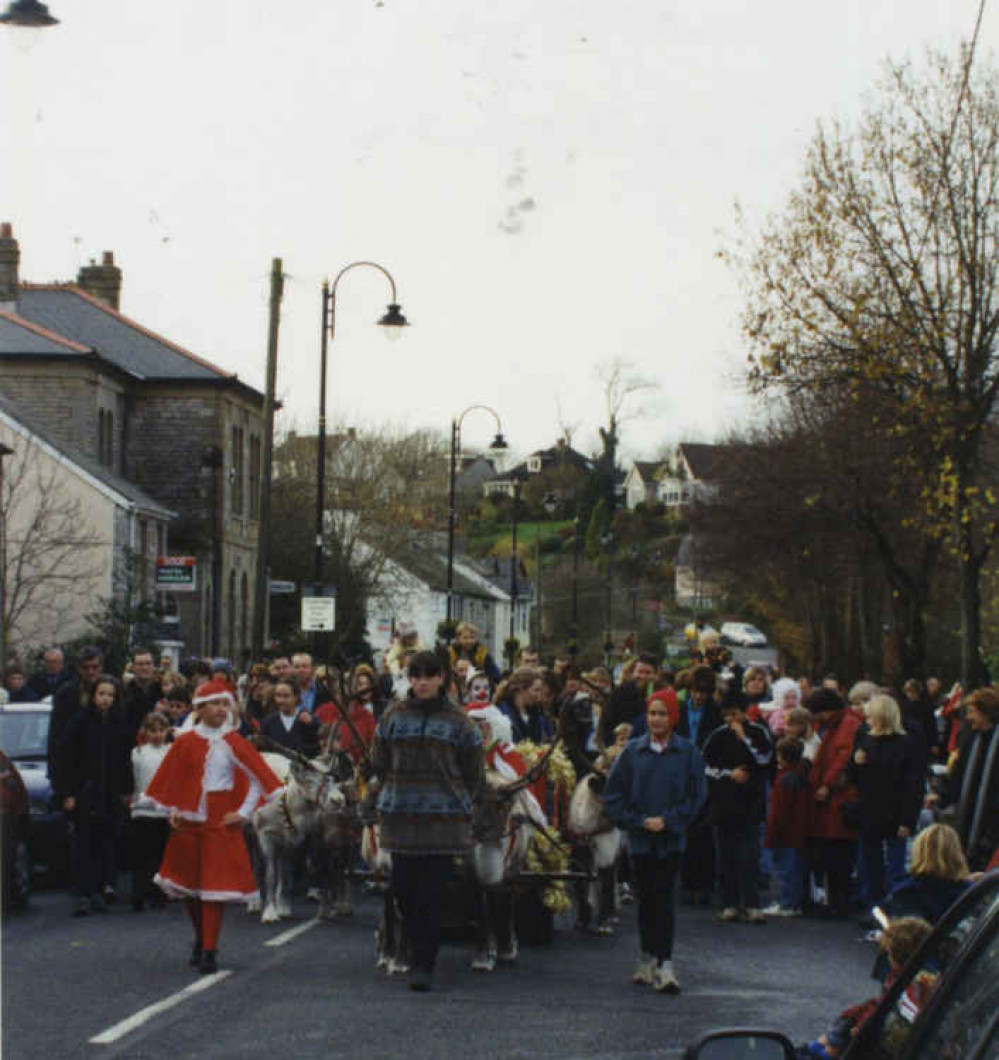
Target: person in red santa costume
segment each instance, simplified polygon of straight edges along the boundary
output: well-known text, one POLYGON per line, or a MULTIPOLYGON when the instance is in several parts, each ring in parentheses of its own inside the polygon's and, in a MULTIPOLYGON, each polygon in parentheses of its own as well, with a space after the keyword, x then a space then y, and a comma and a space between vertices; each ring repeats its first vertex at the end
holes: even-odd
MULTIPOLYGON (((466 707, 466 713, 479 727, 485 750, 485 769, 494 771, 503 781, 513 781, 526 774, 529 768, 526 762, 511 742, 512 728, 509 718, 495 705, 466 707)), ((542 778, 523 792, 531 802, 532 814, 539 823, 546 824, 547 820, 539 800, 544 794, 544 779, 542 778)))
POLYGON ((199 716, 194 726, 174 742, 146 790, 147 797, 169 812, 171 833, 155 882, 168 896, 185 899, 194 929, 194 944, 190 963, 204 974, 214 974, 218 969, 216 952, 225 901, 248 901, 258 893, 241 827, 264 798, 279 792, 281 783, 255 749, 236 731, 234 699, 225 682, 215 680, 200 686, 192 703, 199 716))

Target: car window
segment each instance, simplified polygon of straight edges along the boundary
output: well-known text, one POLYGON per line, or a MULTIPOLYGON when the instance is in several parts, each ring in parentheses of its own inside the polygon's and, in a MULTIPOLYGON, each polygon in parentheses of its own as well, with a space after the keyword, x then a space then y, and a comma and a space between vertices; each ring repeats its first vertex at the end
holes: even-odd
POLYGON ((979 1055, 977 1045, 992 1031, 992 1055, 995 1054, 996 1018, 999 1007, 999 920, 993 926, 992 938, 976 953, 962 971, 960 980, 949 993, 939 1013, 932 1014, 934 1021, 919 1050, 920 1057, 939 1057, 948 1060, 968 1060, 979 1055))
POLYGON ((15 760, 20 759, 46 756, 50 713, 39 711, 37 712, 20 712, 0 713, 0 748, 15 760))
POLYGON ((972 892, 964 899, 951 924, 946 927, 946 919, 940 923, 941 929, 931 937, 906 968, 895 1001, 865 1027, 864 1041, 875 1042, 875 1052, 886 1057, 896 1057, 901 1055, 917 1016, 925 1008, 950 965, 983 917, 999 905, 999 887, 986 887, 976 892, 972 892))

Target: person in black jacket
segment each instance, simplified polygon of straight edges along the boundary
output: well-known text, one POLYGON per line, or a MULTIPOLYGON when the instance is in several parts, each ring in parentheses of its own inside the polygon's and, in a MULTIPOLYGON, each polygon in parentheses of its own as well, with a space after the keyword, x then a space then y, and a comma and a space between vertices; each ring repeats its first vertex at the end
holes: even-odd
POLYGON ((934 707, 921 681, 910 678, 903 686, 903 697, 900 703, 903 721, 914 723, 922 730, 927 758, 933 760, 939 757, 939 732, 934 711, 934 707))
POLYGON ((723 723, 708 736, 702 750, 709 784, 709 811, 715 828, 721 863, 721 879, 724 908, 718 918, 724 922, 733 922, 742 915, 749 923, 764 924, 766 919, 759 907, 759 861, 760 823, 763 817, 765 781, 773 762, 773 749, 767 729, 747 719, 745 695, 739 687, 729 687, 721 703, 723 723))
POLYGON ((302 708, 298 698, 298 691, 293 680, 279 680, 274 684, 272 698, 277 709, 262 720, 259 733, 284 747, 301 753, 307 757, 315 757, 319 752, 319 724, 310 713, 302 708))
POLYGON ((84 647, 77 657, 77 677, 61 684, 53 697, 48 736, 47 756, 49 778, 54 791, 59 792, 62 788, 60 777, 60 754, 66 729, 70 722, 81 710, 90 706, 94 686, 102 671, 103 659, 101 651, 95 647, 84 647))
POLYGON ((116 841, 133 786, 130 758, 133 736, 125 714, 121 685, 112 676, 100 675, 95 683, 90 705, 81 709, 64 729, 59 750, 60 786, 58 792, 64 811, 70 814, 75 828, 74 845, 74 883, 77 899, 74 915, 84 916, 92 912, 106 912, 105 895, 113 894, 116 869, 115 860, 116 841))
MULTIPOLYGON (((687 842, 682 869, 682 885, 686 897, 692 904, 709 905, 715 885, 715 844, 708 803, 707 802, 687 833, 687 842)), ((707 739, 722 723, 722 717, 716 697, 716 675, 710 666, 700 665, 690 672, 690 689, 681 700, 677 733, 690 741, 702 752, 707 739)))
POLYGON ((72 673, 65 667, 63 651, 55 646, 45 651, 43 657, 43 670, 32 677, 27 684, 36 701, 41 701, 55 694, 59 687, 73 677, 72 673))
POLYGON ((148 649, 138 649, 132 655, 132 679, 125 688, 125 709, 128 720, 133 729, 133 733, 137 734, 146 716, 155 710, 158 704, 163 698, 163 689, 156 679, 154 657, 148 649))
POLYGON ((847 773, 859 793, 855 813, 861 840, 860 879, 862 897, 869 908, 880 904, 885 895, 905 878, 905 852, 908 838, 914 833, 923 798, 923 776, 920 766, 920 754, 902 723, 899 706, 889 695, 873 696, 864 706, 866 725, 858 731, 847 773))
POLYGON ((613 743, 613 733, 616 726, 623 722, 634 725, 637 720, 645 716, 648 699, 655 690, 654 682, 658 667, 656 656, 642 653, 635 661, 630 679, 623 682, 614 689, 602 722, 602 736, 606 745, 613 743))

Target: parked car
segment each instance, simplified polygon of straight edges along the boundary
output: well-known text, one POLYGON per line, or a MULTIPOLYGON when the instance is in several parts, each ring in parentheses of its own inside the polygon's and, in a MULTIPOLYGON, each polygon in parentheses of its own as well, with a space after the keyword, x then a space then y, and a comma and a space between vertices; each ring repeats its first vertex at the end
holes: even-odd
MULTIPOLYGON (((840 1060, 995 1060, 999 1055, 999 871, 985 876, 955 903, 911 959, 859 1033, 841 1055, 840 1060)), ((685 1060, 795 1060, 795 1047, 780 1031, 739 1028, 713 1031, 692 1042, 685 1051, 685 1060)), ((816 1013, 815 1033, 820 1033, 837 1013, 819 1009, 816 1013)))
POLYGON ((65 880, 69 873, 69 832, 68 823, 62 809, 55 804, 48 774, 47 745, 51 711, 50 703, 17 703, 0 706, 0 748, 17 767, 28 795, 30 816, 28 846, 35 874, 53 882, 65 880))
POLYGON ((766 647, 768 642, 766 637, 761 631, 751 624, 742 622, 728 622, 721 624, 720 637, 723 644, 735 645, 742 647, 766 647))
POLYGON ((6 754, 0 751, 0 856, 2 860, 2 908, 4 912, 25 902, 30 892, 32 879, 32 867, 28 844, 30 829, 29 797, 22 778, 16 766, 6 754))

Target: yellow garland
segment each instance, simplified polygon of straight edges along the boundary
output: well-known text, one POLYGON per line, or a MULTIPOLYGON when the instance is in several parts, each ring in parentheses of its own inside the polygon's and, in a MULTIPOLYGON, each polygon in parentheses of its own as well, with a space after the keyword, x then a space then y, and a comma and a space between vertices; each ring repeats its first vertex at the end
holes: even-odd
MULTIPOLYGON (((540 830, 535 830, 525 861, 525 868, 532 873, 553 872, 560 873, 568 870, 569 856, 559 833, 551 827, 546 827, 543 835, 540 830)), ((576 778, 574 767, 561 745, 556 747, 546 762, 546 776, 553 786, 556 796, 561 792, 570 793, 575 788, 576 778)), ((573 907, 564 880, 552 880, 546 884, 542 900, 546 908, 556 914, 568 911, 573 907)), ((531 769, 538 762, 545 749, 530 741, 523 741, 514 747, 531 769)))

